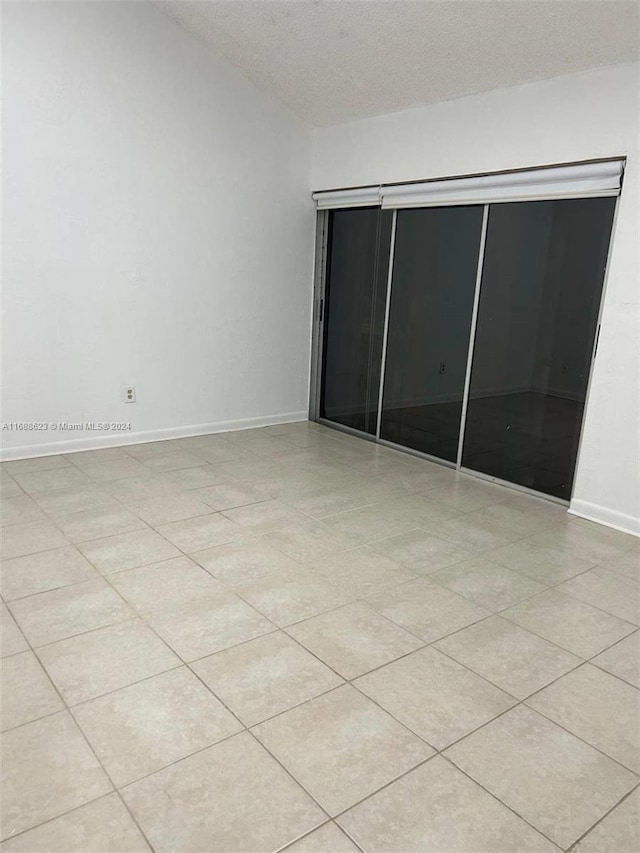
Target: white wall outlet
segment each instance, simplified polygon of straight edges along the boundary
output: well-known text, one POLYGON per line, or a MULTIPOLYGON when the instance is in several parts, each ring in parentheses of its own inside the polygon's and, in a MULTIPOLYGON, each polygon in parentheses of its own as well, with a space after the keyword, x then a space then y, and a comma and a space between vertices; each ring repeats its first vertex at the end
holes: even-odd
POLYGON ((123 386, 122 391, 122 398, 123 402, 128 403, 136 403, 136 395, 135 386, 131 385, 127 386, 123 386))

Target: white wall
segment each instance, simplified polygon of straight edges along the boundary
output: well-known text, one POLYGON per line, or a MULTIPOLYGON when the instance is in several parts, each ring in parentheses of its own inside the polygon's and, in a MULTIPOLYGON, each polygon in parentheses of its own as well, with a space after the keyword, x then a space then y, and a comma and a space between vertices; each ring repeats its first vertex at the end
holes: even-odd
POLYGON ((638 460, 640 428, 638 413, 639 362, 638 177, 638 65, 622 65, 441 103, 437 105, 316 130, 311 181, 314 190, 477 173, 594 158, 627 155, 628 161, 613 242, 598 350, 594 367, 572 505, 574 512, 629 530, 637 530, 639 485, 638 460))
MULTIPOLYGON (((130 421, 137 440, 209 429, 306 417, 314 218, 308 183, 311 129, 213 55, 211 50, 146 3, 44 3, 4 3, 4 252, 3 421, 130 421), (121 385, 135 383, 139 402, 130 406, 120 401, 121 385)), ((49 432, 2 432, 7 458, 68 449, 60 441, 104 445, 111 439, 99 433, 49 432)))

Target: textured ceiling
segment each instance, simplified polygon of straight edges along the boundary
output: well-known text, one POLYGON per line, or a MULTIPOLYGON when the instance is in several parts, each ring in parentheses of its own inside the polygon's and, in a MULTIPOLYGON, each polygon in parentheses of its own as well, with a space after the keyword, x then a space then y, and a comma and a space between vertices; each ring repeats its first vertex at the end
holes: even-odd
POLYGON ((154 4, 185 28, 206 41, 258 86, 267 91, 313 125, 327 125, 412 107, 496 88, 637 59, 638 53, 638 3, 619 0, 393 0, 384 3, 377 0, 214 0, 205 3, 186 0, 159 0, 154 4))

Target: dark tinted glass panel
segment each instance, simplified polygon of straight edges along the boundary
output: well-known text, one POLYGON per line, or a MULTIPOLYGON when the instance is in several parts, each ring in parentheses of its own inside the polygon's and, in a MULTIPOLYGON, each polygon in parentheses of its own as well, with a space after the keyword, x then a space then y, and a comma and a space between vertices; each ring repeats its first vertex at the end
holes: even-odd
POLYGON ((466 467, 564 499, 570 497, 615 203, 614 198, 498 204, 490 208, 462 463, 466 467))
POLYGON ((397 216, 385 377, 381 437, 446 460, 456 461, 483 212, 483 208, 478 206, 399 210, 397 216))
POLYGON ((371 434, 376 434, 380 375, 392 213, 376 208, 331 211, 330 215, 326 281, 322 387, 320 412, 322 417, 371 434))

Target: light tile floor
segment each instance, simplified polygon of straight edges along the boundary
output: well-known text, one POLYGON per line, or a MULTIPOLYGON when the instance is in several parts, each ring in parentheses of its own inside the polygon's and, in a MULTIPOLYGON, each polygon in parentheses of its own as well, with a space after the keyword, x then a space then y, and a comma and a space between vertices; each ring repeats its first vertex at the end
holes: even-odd
POLYGON ((569 850, 579 853, 638 853, 639 718, 638 539, 567 515, 563 508, 319 426, 304 423, 13 462, 2 464, 2 773, 1 853, 277 853, 431 853, 510 853, 569 850))

